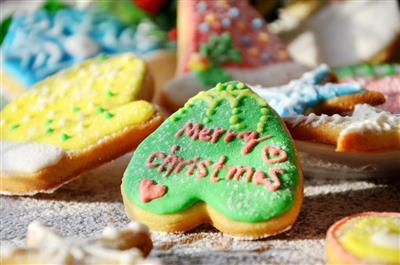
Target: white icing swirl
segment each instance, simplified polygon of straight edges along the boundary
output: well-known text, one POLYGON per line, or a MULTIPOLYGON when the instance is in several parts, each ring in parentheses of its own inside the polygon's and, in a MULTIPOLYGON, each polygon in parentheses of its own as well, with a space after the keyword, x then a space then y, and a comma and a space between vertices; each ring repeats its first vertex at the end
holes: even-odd
POLYGON ((31 174, 39 171, 47 167, 57 164, 66 154, 64 150, 58 147, 52 145, 33 143, 14 143, 2 140, 4 141, 0 141, 0 163, 2 172, 31 174))
POLYGON ((359 104, 355 106, 354 113, 350 116, 343 116, 336 114, 332 116, 324 115, 325 114, 319 116, 312 113, 308 115, 299 115, 294 117, 286 118, 286 121, 293 126, 296 126, 302 123, 305 124, 309 124, 314 127, 317 127, 323 124, 324 125, 332 127, 338 127, 342 128, 340 135, 342 137, 354 132, 372 132, 379 133, 392 131, 397 133, 400 129, 400 114, 393 114, 373 107, 367 104, 359 104))
POLYGON ((83 34, 78 34, 70 37, 65 38, 64 43, 64 47, 67 53, 81 60, 84 59, 88 58, 95 55, 96 54, 100 51, 100 49, 99 45, 88 36, 83 34))
POLYGON ((372 235, 371 240, 377 245, 388 248, 399 249, 400 252, 400 234, 396 233, 392 233, 389 231, 382 231, 372 235))
POLYGON ((63 238, 58 234, 51 231, 46 227, 35 221, 29 225, 27 237, 27 247, 9 247, 2 254, 0 260, 5 263, 14 263, 16 259, 28 259, 28 262, 59 264, 124 264, 128 265, 149 264, 161 264, 160 260, 146 259, 140 248, 145 243, 144 237, 150 237, 146 226, 135 223, 131 224, 125 229, 120 229, 109 227, 104 229, 102 236, 96 238, 88 239, 63 238), (144 236, 142 232, 147 233, 144 236))
POLYGON ((351 117, 351 123, 349 124, 341 131, 340 136, 343 136, 353 132, 358 132, 371 131, 378 132, 389 131, 400 130, 400 115, 391 114, 391 113, 374 108, 369 105, 365 104, 360 104, 356 106, 352 116, 351 117))

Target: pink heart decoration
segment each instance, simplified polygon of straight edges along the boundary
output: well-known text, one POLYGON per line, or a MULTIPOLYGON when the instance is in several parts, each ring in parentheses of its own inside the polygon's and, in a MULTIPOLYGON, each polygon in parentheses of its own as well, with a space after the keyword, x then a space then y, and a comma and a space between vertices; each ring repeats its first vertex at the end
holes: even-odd
POLYGON ((157 184, 153 181, 149 179, 145 179, 140 182, 140 195, 141 201, 145 202, 143 203, 149 202, 155 199, 157 199, 161 197, 165 194, 167 190, 166 186, 159 184, 157 184))

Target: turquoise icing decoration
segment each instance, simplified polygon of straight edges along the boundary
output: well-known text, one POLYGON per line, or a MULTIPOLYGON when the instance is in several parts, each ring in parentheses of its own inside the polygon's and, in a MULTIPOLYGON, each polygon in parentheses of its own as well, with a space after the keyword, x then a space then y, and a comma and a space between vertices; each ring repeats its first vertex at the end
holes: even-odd
POLYGON ((391 76, 400 74, 400 63, 394 63, 392 64, 376 64, 378 65, 363 64, 347 66, 333 69, 339 80, 343 80, 349 78, 354 78, 363 77, 361 78, 370 77, 374 77, 391 76))
POLYGON ((135 28, 124 25, 118 19, 107 13, 93 10, 83 10, 71 8, 66 8, 53 13, 40 10, 34 13, 15 15, 7 35, 1 48, 4 70, 25 86, 30 86, 56 72, 88 58, 101 54, 116 54, 124 52, 133 52, 142 57, 148 56, 160 49, 165 49, 173 46, 168 40, 167 33, 162 34, 155 24, 149 21, 143 21, 135 28))
POLYGON ((324 101, 340 96, 358 93, 365 91, 359 84, 343 84, 327 83, 330 72, 328 65, 322 65, 313 71, 305 73, 300 79, 292 81, 286 85, 278 87, 267 88, 259 87, 252 87, 253 90, 267 101, 272 108, 282 117, 289 117, 303 114, 307 109, 316 106, 324 101))

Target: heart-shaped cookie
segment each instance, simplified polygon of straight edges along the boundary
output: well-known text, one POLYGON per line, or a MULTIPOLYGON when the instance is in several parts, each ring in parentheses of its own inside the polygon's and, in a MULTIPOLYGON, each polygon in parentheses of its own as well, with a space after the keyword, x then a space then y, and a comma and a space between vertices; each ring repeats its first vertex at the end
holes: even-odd
POLYGON ((1 135, 0 158, 1 166, 0 179, 2 183, 0 192, 15 194, 31 194, 43 191, 47 192, 51 191, 85 171, 121 155, 134 149, 136 145, 159 125, 162 119, 152 104, 146 101, 137 99, 150 99, 152 94, 152 83, 145 62, 129 53, 107 58, 101 57, 95 58, 55 75, 39 83, 30 91, 13 101, 2 110, 0 124, 1 135))
POLYGON ((202 223, 210 223, 223 232, 240 237, 259 238, 275 234, 290 228, 299 213, 303 196, 303 187, 302 172, 297 160, 296 152, 291 138, 281 119, 268 105, 265 101, 241 82, 228 82, 217 86, 192 98, 184 107, 175 113, 166 121, 138 147, 124 175, 122 187, 122 192, 127 211, 130 216, 145 223, 155 230, 166 231, 185 231, 193 228, 202 223))

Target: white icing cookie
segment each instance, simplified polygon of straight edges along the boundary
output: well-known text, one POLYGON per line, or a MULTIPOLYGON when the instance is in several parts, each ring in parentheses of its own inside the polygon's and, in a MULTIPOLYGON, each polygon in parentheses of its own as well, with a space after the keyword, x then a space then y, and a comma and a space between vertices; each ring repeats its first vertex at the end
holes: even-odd
POLYGON ((292 134, 295 139, 314 141, 336 145, 337 151, 359 151, 363 152, 388 151, 400 150, 400 114, 393 114, 370 106, 366 104, 356 106, 354 111, 351 116, 343 116, 336 114, 331 116, 325 115, 317 115, 312 113, 308 115, 300 115, 295 117, 287 118, 286 121, 292 134))
POLYGON ((26 239, 27 243, 26 247, 2 247, 2 251, 0 257, 0 264, 58 264, 62 265, 73 264, 115 264, 136 265, 140 264, 157 265, 162 263, 158 260, 144 258, 149 254, 152 247, 152 242, 147 227, 143 224, 134 222, 130 224, 124 229, 117 229, 113 227, 106 227, 98 238, 84 239, 64 238, 37 222, 34 222, 29 225, 26 239))
POLYGON ((63 157, 67 155, 63 149, 53 145, 34 143, 15 143, 7 141, 0 141, 0 160, 1 170, 6 173, 5 175, 16 173, 31 174, 36 172, 44 168, 57 164, 63 157))

